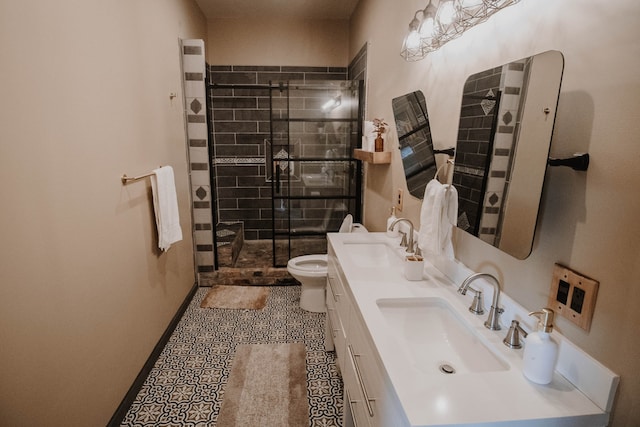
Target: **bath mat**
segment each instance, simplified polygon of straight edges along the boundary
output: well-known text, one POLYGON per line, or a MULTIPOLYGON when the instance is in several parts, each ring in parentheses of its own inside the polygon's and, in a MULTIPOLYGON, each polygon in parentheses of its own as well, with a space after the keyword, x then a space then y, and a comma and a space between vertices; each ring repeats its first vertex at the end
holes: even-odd
POLYGON ((304 343, 281 344, 242 344, 237 346, 229 381, 224 391, 224 396, 216 426, 221 427, 244 427, 249 426, 292 427, 309 426, 309 421, 306 376, 306 351, 304 343))
POLYGON ((261 309, 265 306, 270 291, 268 287, 254 286, 231 286, 217 285, 212 287, 201 303, 200 308, 247 309, 257 310, 261 309))

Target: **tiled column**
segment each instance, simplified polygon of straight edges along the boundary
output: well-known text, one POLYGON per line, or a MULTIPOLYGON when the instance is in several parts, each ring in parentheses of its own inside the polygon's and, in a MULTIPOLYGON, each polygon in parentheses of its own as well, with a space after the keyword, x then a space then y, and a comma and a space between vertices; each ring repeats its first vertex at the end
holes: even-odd
POLYGON ((185 116, 187 120, 187 131, 189 166, 190 178, 193 204, 192 209, 193 214, 196 269, 198 273, 198 283, 200 283, 200 273, 212 272, 214 268, 212 209, 212 204, 209 165, 208 135, 206 115, 206 95, 205 78, 206 74, 204 50, 204 40, 181 40, 184 97, 185 103, 185 116))

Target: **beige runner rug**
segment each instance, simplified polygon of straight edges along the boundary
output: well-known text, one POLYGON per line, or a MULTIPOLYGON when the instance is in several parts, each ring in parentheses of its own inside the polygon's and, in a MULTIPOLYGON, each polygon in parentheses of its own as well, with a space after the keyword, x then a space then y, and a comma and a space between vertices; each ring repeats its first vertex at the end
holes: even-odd
POLYGON ((247 427, 251 426, 280 427, 307 427, 309 423, 306 377, 306 352, 304 343, 295 343, 291 344, 243 344, 237 346, 229 381, 224 391, 224 397, 216 425, 220 427, 247 427))
POLYGON ((217 285, 212 287, 200 304, 201 308, 245 309, 250 309, 257 310, 261 309, 265 306, 270 290, 268 287, 254 286, 231 286, 217 285))

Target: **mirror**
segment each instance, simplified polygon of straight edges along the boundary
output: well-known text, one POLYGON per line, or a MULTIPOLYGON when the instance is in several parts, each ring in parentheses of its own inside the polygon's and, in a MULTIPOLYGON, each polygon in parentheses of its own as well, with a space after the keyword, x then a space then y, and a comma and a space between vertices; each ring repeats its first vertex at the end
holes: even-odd
POLYGON ((464 86, 457 142, 453 180, 459 196, 458 227, 518 259, 525 259, 531 253, 556 111, 564 63, 562 54, 557 51, 548 51, 469 76, 464 86))
POLYGON ((392 105, 399 142, 401 156, 408 188, 411 195, 418 198, 423 198, 426 184, 434 177, 437 170, 434 154, 425 98, 420 90, 392 99, 392 105))

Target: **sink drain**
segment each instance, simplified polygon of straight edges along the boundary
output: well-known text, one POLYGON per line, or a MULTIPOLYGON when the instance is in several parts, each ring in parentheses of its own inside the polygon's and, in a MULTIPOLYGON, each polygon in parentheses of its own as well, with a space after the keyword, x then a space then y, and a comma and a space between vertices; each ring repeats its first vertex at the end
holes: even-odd
POLYGON ((453 374, 456 372, 455 370, 451 365, 447 364, 443 364, 439 366, 439 370, 443 373, 448 374, 453 374))

